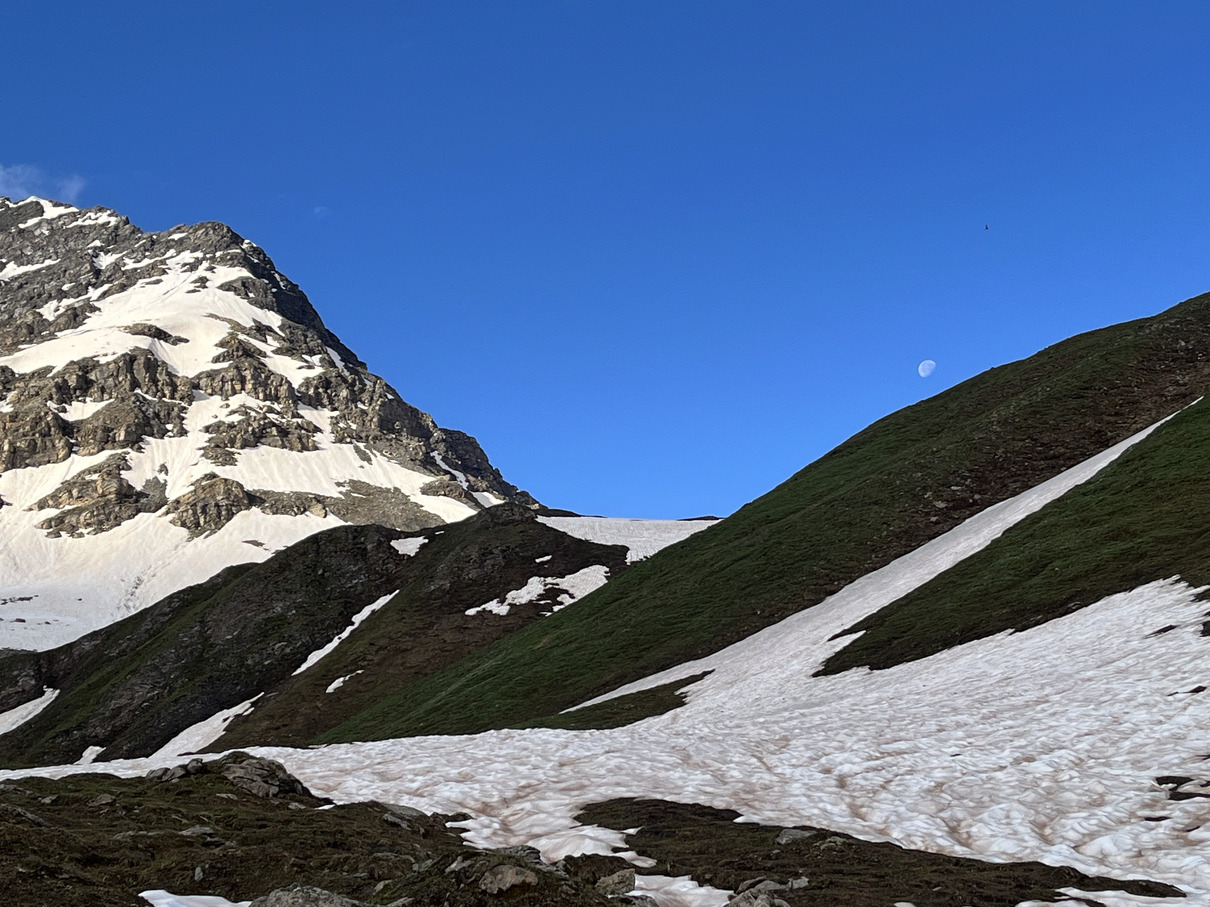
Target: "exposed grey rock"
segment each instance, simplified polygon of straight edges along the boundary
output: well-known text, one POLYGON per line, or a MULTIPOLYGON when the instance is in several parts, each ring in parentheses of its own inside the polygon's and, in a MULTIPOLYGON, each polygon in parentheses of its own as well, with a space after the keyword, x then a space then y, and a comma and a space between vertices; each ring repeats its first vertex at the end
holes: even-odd
POLYGON ((279 762, 241 752, 235 752, 207 765, 209 770, 226 778, 236 787, 261 798, 272 798, 287 794, 310 796, 308 789, 279 762))
POLYGON ((236 514, 252 508, 258 501, 237 481, 209 473, 193 483, 190 491, 173 500, 166 508, 172 522, 195 534, 216 531, 232 519, 236 514))
POLYGON ((739 894, 727 902, 730 907, 791 907, 787 902, 770 894, 768 890, 758 890, 752 889, 739 894))
POLYGON ((312 451, 316 449, 314 435, 319 432, 318 426, 306 419, 254 410, 241 405, 231 412, 232 419, 216 422, 206 426, 204 430, 211 434, 202 455, 224 466, 236 463, 236 458, 231 451, 264 446, 297 451, 312 451))
POLYGON ((6 816, 10 821, 15 819, 34 827, 47 828, 51 827, 50 823, 33 813, 21 807, 11 804, 0 804, 0 815, 6 816))
POLYGON ((139 323, 125 327, 126 331, 131 334, 145 336, 173 345, 188 342, 187 338, 174 335, 155 325, 144 323, 139 323))
POLYGON ((479 882, 479 888, 489 894, 499 894, 516 887, 538 885, 538 876, 531 870, 509 864, 505 864, 492 867, 482 877, 479 882))
POLYGON ((617 896, 624 895, 633 890, 635 886, 635 869, 626 869, 614 873, 598 880, 594 886, 597 891, 607 896, 617 896))
POLYGON ((736 893, 740 894, 751 891, 754 892, 784 890, 788 887, 781 883, 765 878, 757 878, 744 881, 738 888, 736 893))
POLYGON ((791 828, 785 828, 779 834, 774 843, 778 846, 784 846, 798 840, 804 840, 816 836, 820 832, 791 828))
POLYGON ((99 464, 83 471, 34 504, 35 509, 59 508, 61 512, 36 524, 53 538, 65 533, 74 537, 109 530, 143 512, 154 512, 164 505, 163 483, 152 484, 149 490, 135 489, 120 473, 127 465, 126 454, 114 454, 99 464))
POLYGON ((362 482, 353 481, 347 484, 340 498, 325 498, 324 502, 328 510, 344 521, 352 523, 373 523, 404 531, 428 528, 439 525, 443 522, 440 518, 416 504, 405 493, 394 488, 383 488, 362 482))
POLYGON ((427 483, 420 488, 420 493, 425 495, 449 497, 478 510, 483 505, 468 491, 451 478, 441 477, 427 483))

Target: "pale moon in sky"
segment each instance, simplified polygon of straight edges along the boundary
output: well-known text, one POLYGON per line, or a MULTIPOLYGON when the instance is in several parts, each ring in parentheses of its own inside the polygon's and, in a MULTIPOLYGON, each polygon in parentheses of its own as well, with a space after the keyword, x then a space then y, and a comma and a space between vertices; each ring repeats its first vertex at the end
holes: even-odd
POLYGON ((926 359, 919 364, 918 371, 920 377, 924 378, 930 376, 936 368, 936 362, 930 359, 926 359))

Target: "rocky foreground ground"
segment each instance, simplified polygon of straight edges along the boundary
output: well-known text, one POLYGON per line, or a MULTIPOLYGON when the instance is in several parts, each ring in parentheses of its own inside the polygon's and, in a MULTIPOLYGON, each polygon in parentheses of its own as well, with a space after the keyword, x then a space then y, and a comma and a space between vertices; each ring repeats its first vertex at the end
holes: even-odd
MULTIPOLYGON (((635 893, 635 867, 618 856, 586 855, 546 864, 534 848, 473 849, 448 824, 466 816, 427 815, 411 808, 374 802, 336 805, 313 795, 277 762, 235 752, 209 763, 196 760, 134 780, 90 773, 57 780, 31 777, 0 784, 0 872, 7 902, 28 907, 146 907, 138 892, 155 889, 252 901, 255 907, 341 907, 429 905, 655 905, 651 899, 635 893)), ((1159 897, 1180 896, 1174 888, 1154 883, 1098 879, 1037 863, 997 864, 918 852, 814 828, 785 828, 735 822, 738 813, 655 800, 617 800, 589 807, 580 817, 584 823, 629 830, 627 845, 656 862, 644 874, 692 877, 703 884, 734 893, 729 902, 737 907, 882 907, 902 900, 920 907, 1012 907, 1027 899, 1061 900, 1057 889, 1118 890, 1159 897)))

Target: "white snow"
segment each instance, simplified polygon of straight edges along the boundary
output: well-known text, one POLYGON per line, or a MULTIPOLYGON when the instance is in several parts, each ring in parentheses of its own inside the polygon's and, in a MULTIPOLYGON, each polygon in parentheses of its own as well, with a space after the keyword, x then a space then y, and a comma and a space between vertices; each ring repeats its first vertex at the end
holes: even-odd
MULTIPOLYGON (((141 514, 109 531, 78 538, 49 539, 36 525, 51 513, 29 509, 63 482, 107 458, 108 452, 89 457, 74 455, 62 463, 0 472, 0 496, 8 506, 0 508, 0 597, 32 597, 0 612, 0 647, 40 649, 56 646, 121 618, 185 586, 202 581, 230 564, 263 560, 277 550, 315 532, 343 523, 335 515, 269 516, 257 509, 241 513, 219 531, 196 538, 169 523, 165 514, 141 514)), ((178 253, 163 259, 166 272, 159 283, 142 282, 102 300, 105 287, 94 288, 80 298, 48 302, 43 312, 48 318, 88 299, 98 307, 80 326, 0 359, 19 374, 89 356, 105 361, 132 349, 146 348, 174 372, 188 376, 224 366, 211 362, 234 323, 248 328, 263 324, 270 332, 270 343, 249 339, 276 371, 297 382, 302 373, 298 362, 273 352, 282 317, 215 287, 248 273, 238 268, 212 267, 206 289, 192 286, 197 273, 184 267, 199 258, 196 253, 178 253), (152 323, 188 342, 172 345, 125 329, 138 322, 152 323)), ((270 405, 240 393, 225 401, 196 391, 185 413, 183 433, 159 439, 147 438, 130 453, 122 476, 138 489, 149 480, 164 481, 169 501, 185 493, 207 472, 234 479, 250 490, 309 492, 334 497, 344 496, 354 480, 398 490, 445 522, 471 517, 477 508, 447 497, 420 494, 432 476, 333 438, 331 412, 302 406, 299 413, 319 426, 316 451, 301 452, 265 447, 237 452, 235 465, 217 466, 200 455, 208 439, 207 425, 232 418, 238 406, 266 412, 270 405)), ((86 401, 53 408, 69 421, 87 418, 108 404, 104 401, 86 401)))
POLYGON ((568 576, 560 577, 531 577, 524 587, 508 592, 503 600, 497 599, 464 611, 466 615, 471 616, 485 612, 506 616, 513 605, 529 603, 540 599, 550 588, 560 588, 566 591, 558 596, 559 604, 555 605, 549 613, 557 611, 603 585, 608 580, 608 568, 602 565, 592 565, 568 576))
POLYGON ((537 517, 540 522, 579 539, 614 545, 624 545, 628 547, 627 561, 631 563, 641 560, 670 545, 707 528, 717 522, 709 520, 642 520, 600 517, 537 517))
POLYGON ((58 689, 45 688, 42 696, 0 714, 0 735, 8 733, 35 716, 48 706, 60 694, 58 689))
POLYGON ((255 702, 264 694, 257 694, 249 699, 230 708, 220 711, 180 732, 151 756, 152 760, 165 759, 171 760, 182 755, 195 753, 214 743, 224 732, 228 724, 236 717, 247 714, 253 710, 255 702))
POLYGON ((332 651, 342 642, 349 637, 356 628, 397 594, 399 590, 387 594, 366 606, 354 615, 350 625, 327 644, 311 653, 303 663, 292 674, 298 675, 312 666, 332 651))
POLYGON ((95 745, 87 747, 79 759, 75 764, 80 765, 88 765, 93 763, 96 759, 104 750, 104 746, 95 745))
POLYGON ((51 406, 61 417, 69 421, 79 421, 89 417, 105 407, 111 400, 96 401, 88 400, 86 401, 74 401, 69 404, 63 405, 61 410, 51 406))
POLYGON ((443 458, 438 452, 434 451, 432 455, 433 458, 441 468, 452 475, 460 486, 464 489, 468 489, 468 483, 465 474, 448 465, 443 458))
MULTIPOLYGON (((88 294, 98 308, 78 327, 4 357, 0 361, 20 374, 46 366, 58 368, 69 362, 93 355, 103 361, 137 347, 149 348, 177 374, 191 375, 221 367, 212 361, 229 330, 225 318, 249 328, 258 322, 277 329, 283 316, 257 307, 228 291, 216 289, 222 283, 248 275, 245 269, 217 266, 207 288, 193 286, 196 273, 184 267, 194 256, 181 252, 164 260, 165 273, 157 277, 155 285, 144 281, 104 299, 96 299, 104 288, 96 288, 88 294), (147 336, 130 334, 125 327, 140 322, 152 323, 190 342, 168 345, 147 336)), ((64 305, 78 300, 62 300, 64 305)))
POLYGON ((350 674, 341 676, 328 685, 324 692, 329 694, 334 692, 342 686, 349 679, 364 672, 359 670, 350 674))
POLYGON ((54 264, 58 263, 61 259, 49 259, 39 263, 27 265, 17 265, 12 262, 8 262, 0 271, 0 281, 7 281, 19 275, 36 271, 54 264))
POLYGON ((330 347, 325 347, 326 352, 339 371, 340 371, 347 376, 349 373, 344 363, 342 358, 337 351, 330 347))
MULTIPOLYGON (((78 472, 105 459, 111 451, 90 457, 74 457, 63 463, 0 473, 0 497, 19 506, 0 508, 0 598, 32 597, 29 601, 13 601, 0 610, 0 648, 45 649, 60 645, 136 611, 181 588, 205 580, 230 564, 264 560, 276 551, 311 534, 343 523, 333 516, 272 516, 255 509, 240 513, 214 534, 191 539, 187 531, 152 513, 141 514, 104 533, 78 538, 51 539, 35 527, 49 512, 24 509, 78 472)), ((149 450, 169 450, 175 438, 144 442, 149 450)), ((163 476, 172 487, 177 478, 188 474, 183 470, 163 476)), ((140 488, 142 479, 131 483, 140 488)))
POLYGON ((636 875, 636 887, 629 894, 645 895, 654 899, 660 904, 679 905, 686 907, 721 907, 726 904, 733 892, 700 885, 688 876, 671 877, 658 875, 636 875))
POLYGON ((554 606, 551 613, 557 611, 603 586, 608 580, 608 568, 602 565, 592 565, 567 576, 555 579, 551 585, 564 589, 565 593, 558 595, 559 604, 554 606))
POLYGON ((147 890, 138 895, 149 903, 153 907, 249 907, 251 901, 232 902, 219 896, 199 895, 175 895, 163 890, 147 890))
POLYGON ((115 224, 120 223, 120 219, 112 214, 102 210, 84 212, 80 217, 71 222, 68 226, 76 227, 115 224))
POLYGON ((33 201, 40 202, 43 208, 43 214, 26 221, 18 225, 18 229, 27 229, 42 220, 52 220, 74 212, 79 212, 77 208, 67 205, 61 205, 52 201, 36 196, 29 196, 22 203, 33 201))
POLYGON ((428 541, 427 537, 417 537, 393 540, 390 544, 401 556, 414 556, 424 544, 428 541))

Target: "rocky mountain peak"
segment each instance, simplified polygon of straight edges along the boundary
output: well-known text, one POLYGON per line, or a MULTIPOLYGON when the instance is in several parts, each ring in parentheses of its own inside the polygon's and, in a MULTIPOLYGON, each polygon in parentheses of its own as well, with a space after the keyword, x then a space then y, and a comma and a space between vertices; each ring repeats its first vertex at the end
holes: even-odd
MULTIPOLYGON (((0 597, 15 597, 8 585, 58 601, 41 627, 63 622, 64 607, 90 626, 113 618, 109 608, 134 609, 232 562, 260 557, 313 531, 340 523, 379 523, 408 531, 460 519, 505 500, 535 506, 533 499, 502 478, 472 436, 440 427, 374 374, 326 326, 302 290, 278 270, 263 249, 216 221, 146 233, 109 208, 80 209, 45 199, 0 200, 0 524, 10 540, 0 551, 0 597), (102 576, 109 604, 97 605, 97 595, 63 595, 59 575, 78 575, 82 556, 102 576), (163 558, 177 559, 178 570, 165 567, 163 558), (64 606, 71 597, 92 607, 64 606)), ((12 622, 0 611, 0 646, 12 634, 12 622)))

